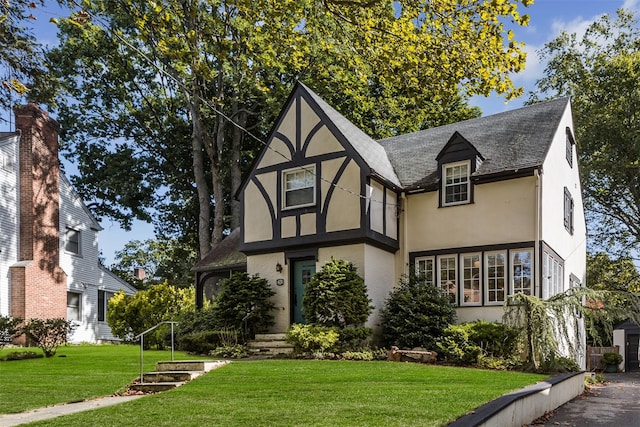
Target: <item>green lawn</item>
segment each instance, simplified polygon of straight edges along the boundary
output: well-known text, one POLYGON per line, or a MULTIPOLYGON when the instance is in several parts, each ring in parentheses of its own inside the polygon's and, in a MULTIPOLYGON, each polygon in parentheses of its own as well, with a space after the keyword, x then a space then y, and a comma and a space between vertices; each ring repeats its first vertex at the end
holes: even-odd
MULTIPOLYGON (((403 363, 288 360, 264 360, 260 361, 237 361, 213 371, 175 390, 154 395, 119 405, 32 424, 44 426, 125 426, 130 425, 179 426, 221 425, 230 426, 351 426, 404 425, 437 426, 445 424, 494 398, 546 378, 541 375, 403 363)), ((138 374, 137 349, 124 346, 108 347, 66 347, 58 352, 68 357, 22 362, 0 362, 0 412, 8 412, 31 401, 34 394, 47 393, 49 403, 68 401, 111 393, 125 385, 138 374), (117 358, 113 349, 120 349, 124 355, 117 358)), ((156 352, 144 352, 150 369, 154 359, 167 359, 156 352)))
MULTIPOLYGON (((139 346, 131 345, 74 346, 70 345, 59 348, 55 357, 15 361, 0 362, 0 413, 13 413, 39 407, 82 400, 92 397, 110 395, 122 389, 139 375, 139 346)), ((162 351, 146 350, 144 354, 145 371, 154 370, 156 361, 172 359, 170 351, 162 351)), ((182 352, 175 352, 175 359, 189 359, 194 358, 182 352)), ((0 357, 10 352, 24 349, 10 349, 6 348, 0 351, 0 357)), ((42 354, 41 350, 32 347, 33 352, 42 354)))

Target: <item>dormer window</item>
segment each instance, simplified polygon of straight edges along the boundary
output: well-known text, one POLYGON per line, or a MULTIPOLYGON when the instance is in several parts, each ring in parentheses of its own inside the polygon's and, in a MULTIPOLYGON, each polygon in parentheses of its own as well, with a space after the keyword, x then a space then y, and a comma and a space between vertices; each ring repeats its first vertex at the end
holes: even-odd
POLYGON ((470 161, 467 160, 459 162, 451 163, 443 165, 442 176, 442 206, 449 206, 470 203, 470 161))
POLYGON ((295 208, 315 205, 315 166, 307 166, 307 167, 285 171, 283 173, 283 177, 284 195, 283 200, 284 208, 295 208))

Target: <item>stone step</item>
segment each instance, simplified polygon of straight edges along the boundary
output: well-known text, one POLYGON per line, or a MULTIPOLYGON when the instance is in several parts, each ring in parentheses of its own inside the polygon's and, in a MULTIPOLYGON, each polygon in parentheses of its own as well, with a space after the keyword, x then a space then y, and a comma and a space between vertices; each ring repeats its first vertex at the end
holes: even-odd
POLYGON ((145 383, 156 383, 179 382, 186 382, 191 380, 197 377, 203 373, 202 371, 157 371, 155 372, 144 373, 143 378, 145 383))
POLYGON ((156 370, 161 372, 172 371, 199 371, 206 372, 228 363, 228 361, 214 360, 189 360, 185 361, 165 361, 157 362, 156 366, 156 370))
POLYGON ((146 393, 153 393, 170 390, 184 384, 186 382, 147 382, 143 383, 135 383, 129 386, 129 389, 135 391, 146 393))
POLYGON ((265 347, 272 348, 294 348, 293 344, 288 343, 284 341, 250 341, 246 344, 248 348, 261 348, 265 347))
POLYGON ((287 334, 283 333, 265 333, 263 334, 256 334, 254 340, 257 341, 284 341, 287 334))

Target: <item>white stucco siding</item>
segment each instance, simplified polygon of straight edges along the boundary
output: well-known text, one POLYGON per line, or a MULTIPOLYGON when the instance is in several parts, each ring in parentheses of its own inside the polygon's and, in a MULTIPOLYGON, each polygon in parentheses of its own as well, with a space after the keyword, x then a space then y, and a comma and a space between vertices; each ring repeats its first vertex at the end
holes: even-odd
POLYGON ((19 170, 18 163, 18 149, 19 137, 8 137, 0 143, 0 263, 0 316, 10 316, 10 278, 9 267, 17 261, 18 237, 19 233, 18 222, 19 185, 18 174, 19 170))
POLYGON ((366 325, 376 330, 380 328, 380 313, 385 305, 385 301, 396 284, 396 273, 394 269, 394 255, 388 252, 369 245, 364 245, 365 257, 365 268, 363 276, 367 289, 368 295, 372 302, 374 309, 366 325))
POLYGON ((541 233, 541 239, 559 255, 564 261, 564 290, 568 289, 570 282, 569 278, 572 273, 584 284, 586 279, 586 228, 576 148, 573 144, 572 155, 572 165, 570 165, 566 157, 567 139, 566 128, 573 128, 570 110, 567 110, 564 115, 555 135, 544 163, 541 179, 542 186, 541 233), (564 223, 565 205, 565 187, 573 200, 573 233, 567 230, 564 223))
POLYGON ((275 305, 275 309, 273 313, 275 323, 271 330, 273 332, 285 332, 290 324, 291 313, 290 308, 290 264, 285 262, 284 253, 280 252, 265 254, 247 256, 247 271, 249 275, 253 275, 257 274, 268 281, 272 290, 276 293, 271 299, 275 305), (275 266, 279 263, 282 267, 282 272, 277 272, 275 266), (278 280, 281 280, 282 285, 278 285, 278 280))
POLYGON ((407 248, 409 252, 483 245, 488 245, 530 241, 534 241, 535 231, 536 180, 534 176, 477 185, 474 188, 474 203, 448 207, 438 208, 439 191, 409 195, 407 214, 407 248))
POLYGON ((278 206, 276 197, 277 176, 274 171, 269 173, 260 174, 257 178, 260 183, 268 192, 267 196, 269 200, 267 200, 258 187, 253 181, 248 182, 244 192, 242 193, 244 208, 243 229, 244 227, 244 242, 252 242, 270 240, 274 238, 270 211, 268 202, 270 202, 274 208, 278 206))

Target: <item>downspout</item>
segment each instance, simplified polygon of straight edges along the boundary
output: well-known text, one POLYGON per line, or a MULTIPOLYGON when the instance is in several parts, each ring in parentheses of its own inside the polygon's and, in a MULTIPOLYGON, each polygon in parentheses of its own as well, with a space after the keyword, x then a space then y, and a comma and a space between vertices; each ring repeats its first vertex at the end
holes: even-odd
POLYGON ((408 210, 408 200, 404 191, 401 194, 402 207, 401 205, 402 213, 402 227, 403 225, 402 234, 402 268, 403 274, 408 275, 409 273, 409 262, 407 238, 408 234, 407 230, 408 228, 407 224, 408 210))
POLYGON ((542 292, 540 279, 542 274, 541 267, 541 254, 540 250, 541 242, 541 237, 540 239, 542 217, 541 212, 541 177, 539 169, 534 169, 534 175, 536 178, 536 202, 535 207, 536 211, 534 245, 534 259, 535 263, 534 276, 534 294, 541 298, 542 298, 542 292))

